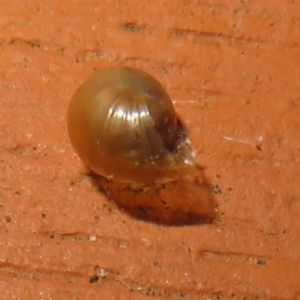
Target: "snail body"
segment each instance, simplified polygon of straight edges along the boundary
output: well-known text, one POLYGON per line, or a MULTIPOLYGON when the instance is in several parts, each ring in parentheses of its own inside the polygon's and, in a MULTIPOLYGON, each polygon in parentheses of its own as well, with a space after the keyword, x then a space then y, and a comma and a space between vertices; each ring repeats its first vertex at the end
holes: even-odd
POLYGON ((144 184, 159 183, 177 179, 189 173, 195 166, 194 157, 183 127, 178 120, 173 104, 169 96, 160 83, 148 73, 134 68, 122 67, 113 67, 97 71, 80 86, 71 99, 68 110, 67 122, 70 139, 75 150, 84 163, 95 173, 114 181, 140 183, 144 184))

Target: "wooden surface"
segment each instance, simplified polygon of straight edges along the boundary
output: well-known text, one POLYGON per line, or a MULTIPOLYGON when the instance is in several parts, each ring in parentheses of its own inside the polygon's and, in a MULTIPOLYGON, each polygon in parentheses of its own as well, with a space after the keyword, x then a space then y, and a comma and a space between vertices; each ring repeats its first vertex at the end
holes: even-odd
POLYGON ((0 299, 245 299, 300 299, 300 187, 299 159, 300 139, 300 5, 299 1, 236 0, 190 1, 76 1, 0 0, 0 169, 0 299), (217 217, 212 224, 185 226, 167 226, 135 219, 122 212, 96 188, 71 146, 66 131, 66 111, 69 99, 80 83, 96 69, 114 65, 126 65, 140 68, 155 76, 167 89, 175 103, 177 112, 187 125, 199 164, 204 167, 204 173, 213 186, 212 193, 218 208, 217 217))

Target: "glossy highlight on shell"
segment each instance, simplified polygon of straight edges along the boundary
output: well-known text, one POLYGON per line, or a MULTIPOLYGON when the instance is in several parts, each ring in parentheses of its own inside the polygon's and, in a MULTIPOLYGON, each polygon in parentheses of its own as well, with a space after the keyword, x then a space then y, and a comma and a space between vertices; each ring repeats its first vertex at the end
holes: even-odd
POLYGON ((134 68, 124 67, 113 67, 97 71, 80 86, 71 99, 68 110, 67 122, 70 139, 75 150, 87 167, 97 174, 114 181, 143 184, 161 183, 182 178, 194 170, 195 166, 194 154, 190 147, 190 143, 184 128, 177 118, 174 106, 169 96, 160 83, 148 73, 134 68))

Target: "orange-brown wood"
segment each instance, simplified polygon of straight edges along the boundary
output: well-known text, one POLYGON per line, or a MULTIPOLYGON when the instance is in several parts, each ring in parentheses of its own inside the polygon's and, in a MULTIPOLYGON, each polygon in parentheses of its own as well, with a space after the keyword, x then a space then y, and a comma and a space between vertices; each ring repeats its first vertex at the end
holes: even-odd
POLYGON ((300 294, 300 190, 299 186, 300 112, 300 2, 256 0, 170 1, 90 1, 48 1, 0 0, 0 75, 1 79, 0 118, 0 299, 258 299, 300 299, 300 294), (123 210, 97 186, 71 147, 66 128, 66 113, 69 100, 79 84, 96 69, 116 65, 123 65, 140 68, 155 76, 166 88, 175 103, 177 112, 188 130, 217 212, 213 222, 189 224, 165 224, 137 218, 123 210))

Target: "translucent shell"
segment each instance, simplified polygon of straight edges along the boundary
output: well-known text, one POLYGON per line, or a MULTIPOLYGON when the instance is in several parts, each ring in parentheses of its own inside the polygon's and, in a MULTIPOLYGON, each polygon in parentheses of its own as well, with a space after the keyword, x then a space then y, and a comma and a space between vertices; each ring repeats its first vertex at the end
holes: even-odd
POLYGON ((195 168, 195 163, 193 153, 183 127, 177 119, 173 104, 169 96, 160 83, 150 75, 140 70, 126 67, 114 67, 97 71, 80 86, 73 96, 69 105, 67 118, 69 135, 74 148, 85 164, 94 172, 102 176, 115 181, 144 184, 161 183, 177 179, 185 176, 195 168))

